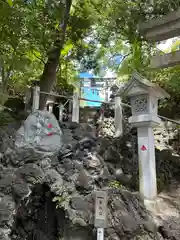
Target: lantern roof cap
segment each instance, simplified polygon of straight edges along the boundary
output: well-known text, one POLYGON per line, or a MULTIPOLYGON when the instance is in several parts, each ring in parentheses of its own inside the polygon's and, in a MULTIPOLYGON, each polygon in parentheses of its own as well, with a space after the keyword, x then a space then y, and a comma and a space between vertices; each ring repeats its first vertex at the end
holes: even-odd
POLYGON ((129 81, 123 87, 118 90, 116 96, 122 96, 120 97, 129 96, 137 96, 140 94, 152 94, 158 98, 159 99, 165 98, 169 98, 170 96, 166 91, 154 83, 153 83, 148 80, 143 76, 137 72, 135 71, 132 75, 129 81))

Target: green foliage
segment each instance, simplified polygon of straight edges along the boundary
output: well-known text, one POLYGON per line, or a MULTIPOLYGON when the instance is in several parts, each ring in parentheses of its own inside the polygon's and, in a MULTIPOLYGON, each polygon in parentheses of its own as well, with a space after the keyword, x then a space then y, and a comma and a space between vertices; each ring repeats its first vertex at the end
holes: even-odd
POLYGON ((11 114, 7 111, 0 111, 0 126, 4 126, 10 124, 8 123, 13 123, 14 121, 14 119, 11 114))
MULTIPOLYGON (((115 68, 110 67, 117 72, 120 80, 127 80, 134 70, 136 70, 145 75, 150 76, 150 69, 148 68, 150 57, 156 50, 154 44, 150 44, 145 42, 141 36, 138 29, 139 24, 155 17, 159 17, 173 10, 177 10, 178 7, 180 7, 180 0, 165 2, 161 0, 157 0, 154 4, 151 4, 150 1, 135 1, 129 0, 127 1, 116 1, 105 3, 104 2, 105 14, 102 13, 101 24, 97 29, 98 33, 100 36, 100 43, 102 44, 102 48, 100 52, 101 56, 100 57, 104 62, 108 64, 108 60, 110 55, 112 56, 116 54, 122 54, 126 56, 124 60, 120 66, 115 68)), ((178 43, 176 43, 175 49, 177 49, 178 43)))
MULTIPOLYGON (((24 91, 24 87, 32 81, 30 80, 40 79, 42 73, 44 68, 44 64, 47 59, 49 51, 56 40, 61 38, 61 29, 60 25, 64 11, 64 1, 58 1, 56 2, 51 0, 45 1, 38 0, 34 1, 21 1, 15 0, 11 2, 7 0, 6 2, 0 2, 0 29, 2 33, 0 37, 0 67, 2 80, 6 90, 8 85, 16 91, 24 91)), ((82 40, 92 31, 91 27, 98 18, 98 13, 95 7, 99 1, 95 2, 78 0, 72 6, 69 23, 67 28, 66 41, 61 53, 61 63, 59 76, 57 77, 58 83, 57 85, 62 85, 66 79, 65 87, 67 87, 66 83, 72 82, 76 74, 74 63, 77 59, 79 54, 79 49, 87 48, 87 44, 82 40)))
POLYGON ((55 186, 56 191, 56 195, 53 199, 52 201, 56 203, 56 208, 59 208, 68 209, 70 198, 71 198, 65 186, 60 186, 57 184, 58 185, 54 184, 56 185, 52 186, 53 189, 55 186))
POLYGON ((53 202, 56 202, 57 206, 56 205, 57 208, 61 206, 62 206, 63 202, 67 201, 66 200, 66 197, 62 196, 57 196, 53 198, 53 202))
POLYGON ((113 181, 111 181, 109 185, 111 187, 116 189, 120 188, 124 188, 124 187, 119 181, 115 180, 113 181))
POLYGON ((7 0, 7 2, 12 8, 13 4, 13 1, 11 0, 7 0))
POLYGON ((1 92, 0 95, 0 106, 3 106, 4 104, 7 100, 9 96, 7 96, 9 95, 1 92))
MULTIPOLYGON (((126 80, 131 73, 135 69, 145 74, 149 74, 148 63, 149 65, 149 56, 154 52, 154 46, 144 42, 138 31, 138 24, 148 19, 166 14, 168 11, 176 9, 180 6, 180 0, 172 0, 168 1, 158 0, 152 5, 149 1, 142 0, 138 1, 129 0, 125 1, 120 0, 114 1, 89 0, 85 1, 81 0, 76 0, 73 3, 67 28, 64 47, 61 52, 59 72, 57 70, 57 87, 66 89, 70 86, 66 83, 73 83, 78 69, 99 71, 101 65, 105 64, 117 72, 120 79, 126 80), (109 66, 109 58, 116 54, 123 54, 127 55, 120 67, 109 66)), ((64 15, 64 1, 44 0, 29 1, 9 0, 0 1, 0 68, 2 81, 5 89, 12 88, 18 92, 24 92, 24 88, 34 79, 40 79, 42 73, 44 68, 44 64, 47 60, 49 52, 52 48, 57 40, 61 40, 61 21, 64 15)), ((174 85, 170 84, 174 89, 178 81, 176 77, 179 70, 176 69, 171 72, 158 73, 163 77, 169 75, 176 79, 172 81, 174 85)), ((165 80, 165 85, 169 85, 170 81, 165 80)))
POLYGON ((70 202, 70 197, 67 193, 63 192, 61 195, 57 196, 56 196, 53 198, 53 202, 57 203, 56 204, 56 208, 62 208, 66 209, 68 208, 69 200, 70 202))

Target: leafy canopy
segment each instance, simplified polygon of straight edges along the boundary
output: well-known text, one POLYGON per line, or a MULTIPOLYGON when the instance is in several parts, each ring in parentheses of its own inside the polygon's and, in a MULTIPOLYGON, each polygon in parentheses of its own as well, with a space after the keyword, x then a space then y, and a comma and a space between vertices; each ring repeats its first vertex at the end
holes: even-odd
MULTIPOLYGON (((164 15, 168 12, 177 9, 180 5, 180 0, 168 0, 170 1, 156 0, 152 5, 150 1, 140 0, 118 0, 114 1, 88 0, 74 0, 71 8, 70 15, 65 38, 65 43, 61 53, 60 62, 57 73, 57 86, 61 86, 68 87, 67 82, 72 82, 79 70, 90 70, 99 71, 102 64, 108 66, 117 72, 119 79, 127 79, 134 69, 139 71, 146 75, 151 74, 158 81, 169 87, 176 88, 178 81, 178 67, 160 71, 156 73, 150 73, 148 68, 149 62, 149 58, 156 50, 154 45, 146 43, 139 34, 138 27, 139 23, 143 22, 150 19, 164 15), (124 60, 120 66, 113 66, 109 65, 109 59, 116 54, 121 54, 125 56, 124 60)), ((60 26, 63 13, 65 0, 4 0, 0 2, 0 33, 0 57, 1 77, 5 86, 16 89, 16 91, 24 91, 24 87, 34 79, 40 79, 49 52, 52 48, 55 41, 61 37, 61 30, 60 26)))

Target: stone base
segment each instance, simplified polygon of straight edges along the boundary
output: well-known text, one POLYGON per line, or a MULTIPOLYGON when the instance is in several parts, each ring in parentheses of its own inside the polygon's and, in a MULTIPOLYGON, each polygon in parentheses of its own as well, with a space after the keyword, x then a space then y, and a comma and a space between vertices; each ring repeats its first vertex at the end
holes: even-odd
POLYGON ((129 119, 129 123, 130 123, 132 127, 154 127, 160 124, 161 123, 161 119, 155 115, 154 116, 150 114, 143 114, 145 115, 131 116, 129 119))

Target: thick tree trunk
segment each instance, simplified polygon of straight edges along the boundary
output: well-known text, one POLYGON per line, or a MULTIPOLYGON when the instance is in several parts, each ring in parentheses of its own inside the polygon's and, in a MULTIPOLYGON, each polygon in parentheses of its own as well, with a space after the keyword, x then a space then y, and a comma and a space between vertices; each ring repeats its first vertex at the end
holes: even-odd
MULTIPOLYGON (((46 92, 50 92, 56 79, 56 75, 57 69, 60 59, 60 53, 61 49, 57 47, 52 51, 50 52, 49 57, 46 64, 45 65, 44 69, 43 74, 40 80, 40 90, 46 92)), ((44 109, 48 95, 42 94, 40 96, 40 104, 39 108, 42 110, 44 109)))
MULTIPOLYGON (((44 70, 42 76, 40 80, 40 90, 46 92, 50 93, 51 90, 56 80, 56 75, 58 66, 60 62, 60 57, 61 51, 63 47, 65 39, 65 35, 68 21, 69 17, 72 0, 66 0, 65 12, 63 22, 62 20, 62 24, 60 24, 61 28, 61 34, 60 38, 55 41, 54 48, 50 51, 48 55, 48 59, 45 65, 44 70)), ((48 95, 42 94, 40 96, 40 103, 39 107, 42 111, 44 109, 47 99, 48 95)))

